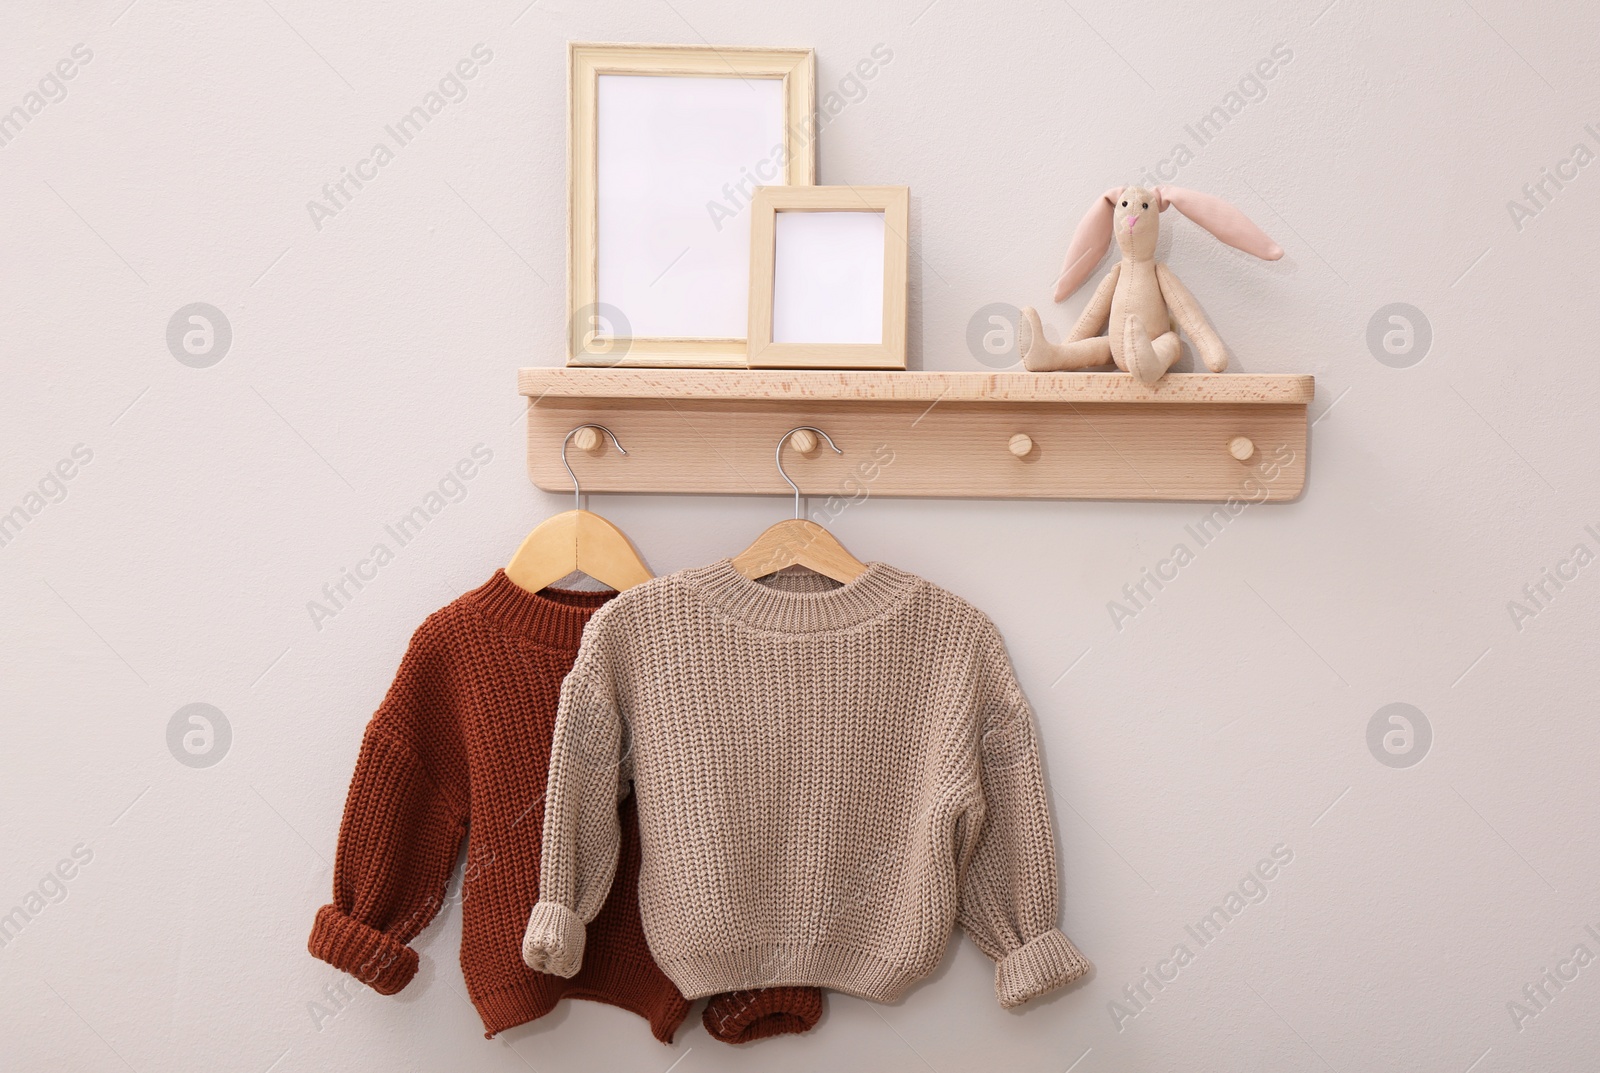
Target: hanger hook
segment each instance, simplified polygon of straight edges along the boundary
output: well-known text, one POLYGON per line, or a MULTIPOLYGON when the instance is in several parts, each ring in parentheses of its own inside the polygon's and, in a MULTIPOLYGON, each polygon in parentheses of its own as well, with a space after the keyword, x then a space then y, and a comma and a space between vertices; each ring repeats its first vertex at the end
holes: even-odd
POLYGON ((794 491, 794 519, 801 519, 801 492, 798 486, 788 475, 784 469, 782 458, 782 450, 784 445, 793 434, 802 431, 809 431, 818 434, 836 454, 842 454, 842 450, 838 448, 826 432, 813 426, 797 426, 784 434, 778 442, 775 452, 775 462, 780 475, 794 491))
POLYGON ((581 491, 577 477, 571 466, 567 456, 567 448, 573 436, 580 431, 587 428, 597 429, 609 437, 619 452, 624 455, 628 454, 612 431, 604 425, 590 423, 575 427, 566 434, 561 447, 561 460, 572 481, 574 489, 574 509, 582 509, 581 502, 581 491))

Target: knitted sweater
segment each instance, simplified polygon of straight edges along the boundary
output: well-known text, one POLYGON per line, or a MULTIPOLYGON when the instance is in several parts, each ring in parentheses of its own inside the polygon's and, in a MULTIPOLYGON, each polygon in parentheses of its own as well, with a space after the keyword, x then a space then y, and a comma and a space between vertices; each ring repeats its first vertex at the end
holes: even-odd
POLYGON ((1058 928, 1058 883, 1047 797, 1030 713, 996 629, 980 611, 926 581, 878 562, 843 587, 809 571, 746 580, 726 561, 656 579, 619 596, 591 620, 578 661, 563 686, 550 771, 539 899, 529 916, 522 952, 529 965, 567 977, 585 968, 623 839, 613 803, 633 780, 644 847, 638 888, 644 928, 658 963, 688 997, 772 984, 813 984, 892 1003, 937 965, 957 921, 996 964, 996 992, 1002 1006, 1014 1006, 1083 975, 1090 965, 1058 928))
MULTIPOLYGON (((566 996, 610 1003, 646 1017, 656 1038, 669 1043, 689 1004, 651 959, 636 906, 639 849, 634 809, 610 809, 619 847, 614 895, 595 904, 591 961, 570 980, 528 970, 517 954, 528 905, 538 888, 545 782, 560 683, 572 665, 586 621, 614 593, 525 592, 498 570, 492 580, 430 616, 414 634, 394 683, 366 730, 341 824, 334 875, 334 902, 319 909, 309 943, 311 952, 386 995, 401 991, 417 972, 418 956, 408 945, 442 907, 464 834, 468 844, 460 895, 462 923, 461 962, 467 988, 489 1036, 544 1015, 566 996)), ((706 1013, 732 1036, 804 1030, 820 1016, 820 996, 806 991, 721 996, 706 1013)))

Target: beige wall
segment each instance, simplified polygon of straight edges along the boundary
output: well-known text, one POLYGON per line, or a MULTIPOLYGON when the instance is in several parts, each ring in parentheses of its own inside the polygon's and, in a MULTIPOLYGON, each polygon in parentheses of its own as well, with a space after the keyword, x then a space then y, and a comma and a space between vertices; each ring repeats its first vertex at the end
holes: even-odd
MULTIPOLYGON (((1522 993, 1581 944, 1597 956, 1595 648, 1600 590, 1593 239, 1600 229, 1600 168, 1577 166, 1600 150, 1594 12, 1508 3, 980 3, 444 2, 344 5, 91 0, 10 10, 0 44, 0 111, 40 91, 38 114, 0 126, 0 342, 8 375, 0 416, 0 510, 38 508, 0 550, 0 910, 24 906, 21 923, 0 921, 0 1064, 8 1069, 505 1070, 549 1070, 847 1070, 1239 1071, 1580 1069, 1599 1046, 1600 963, 1584 968, 1539 1010, 1522 993), (996 359, 967 347, 968 322, 989 303, 1038 304, 1059 333, 1087 297, 1049 308, 1049 291, 1072 227, 1092 194, 1151 169, 1237 202, 1289 251, 1272 266, 1235 254, 1169 213, 1162 247, 1247 371, 1317 374, 1310 484, 1300 503, 1252 508, 1201 547, 1198 505, 867 500, 833 522, 852 551, 916 571, 983 606, 1003 629, 1041 725, 1056 802, 1067 929, 1099 967, 1085 986, 1012 1014, 994 1005, 989 964, 963 939, 934 978, 893 1009, 835 997, 818 1032, 736 1053, 692 1027, 668 1050, 627 1014, 583 1002, 490 1044, 462 995, 456 906, 421 938, 422 974, 401 998, 327 996, 341 976, 304 953, 313 911, 327 897, 338 817, 361 730, 423 615, 487 577, 535 522, 566 503, 532 488, 522 467, 516 366, 559 361, 564 331, 564 41, 569 38, 813 45, 821 87, 851 98, 821 135, 821 181, 909 184, 913 193, 912 354, 924 369, 983 369, 996 359), (1367 736, 1376 712, 1399 701, 1423 713, 1433 736, 1422 763, 1395 768, 1367 736), (490 55, 456 101, 401 147, 385 132, 480 43, 490 55), (223 360, 168 349, 168 320, 196 301, 221 309, 233 332, 223 360), (1369 321, 1393 302, 1421 311, 1433 338, 1421 362, 1368 347, 1369 321), (1293 859, 1203 948, 1188 932, 1279 845, 1293 859), (479 446, 492 457, 405 547, 385 532, 479 446), (1194 559, 1118 629, 1107 606, 1183 542, 1194 559), (314 220, 307 204, 384 142, 396 147, 342 210, 314 220), (1141 1011, 1124 994, 1182 943, 1192 956, 1141 1011), (191 702, 215 706, 232 734, 182 745, 191 702), (372 577, 328 616, 307 606, 358 566, 372 577), (1235 90, 1240 110, 1212 136, 1188 131, 1235 90), (868 83, 845 82, 879 44, 893 53, 868 83), (1507 208, 1549 169, 1538 213, 1507 208)), ((596 498, 663 573, 734 552, 789 506, 774 499, 596 498)))

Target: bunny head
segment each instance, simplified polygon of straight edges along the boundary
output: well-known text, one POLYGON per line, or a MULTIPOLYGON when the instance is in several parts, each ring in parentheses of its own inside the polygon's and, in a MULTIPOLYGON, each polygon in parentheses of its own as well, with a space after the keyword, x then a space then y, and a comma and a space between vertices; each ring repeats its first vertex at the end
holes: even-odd
POLYGON ((1267 261, 1282 258, 1284 250, 1236 208, 1218 197, 1178 187, 1166 186, 1151 188, 1131 186, 1111 188, 1094 201, 1077 226, 1053 295, 1058 303, 1076 291, 1093 271, 1115 237, 1125 258, 1135 261, 1152 260, 1159 235, 1159 214, 1171 205, 1222 242, 1267 261))
POLYGON ((1136 186, 1123 187, 1113 201, 1112 212, 1113 234, 1124 257, 1133 260, 1147 260, 1153 257, 1159 235, 1159 214, 1168 204, 1161 198, 1159 189, 1148 189, 1136 186))

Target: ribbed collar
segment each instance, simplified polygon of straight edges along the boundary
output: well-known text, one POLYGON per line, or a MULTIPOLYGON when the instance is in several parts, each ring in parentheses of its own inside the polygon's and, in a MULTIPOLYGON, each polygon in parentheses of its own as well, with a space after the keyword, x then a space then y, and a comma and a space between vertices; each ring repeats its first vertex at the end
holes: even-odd
POLYGON ((760 581, 745 578, 728 558, 702 568, 684 571, 682 577, 704 598, 731 617, 754 628, 790 634, 824 633, 856 626, 890 611, 919 581, 917 577, 880 562, 870 563, 859 577, 844 585, 835 585, 812 572, 780 572, 760 581), (819 583, 832 586, 821 590, 819 583))
POLYGON ((588 592, 547 588, 536 594, 528 592, 511 581, 502 568, 489 581, 461 598, 508 632, 548 647, 576 651, 580 643, 584 627, 595 610, 617 595, 614 591, 588 592))

